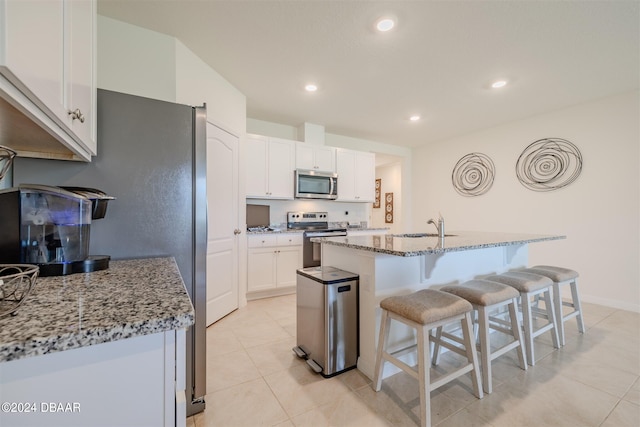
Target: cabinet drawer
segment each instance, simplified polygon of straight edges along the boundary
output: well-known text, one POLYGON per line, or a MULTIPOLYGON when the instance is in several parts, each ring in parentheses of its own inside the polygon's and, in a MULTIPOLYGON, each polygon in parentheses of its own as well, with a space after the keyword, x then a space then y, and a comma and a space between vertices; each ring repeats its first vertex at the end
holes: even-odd
POLYGON ((248 241, 248 248, 259 248, 271 246, 276 246, 278 242, 276 235, 271 235, 265 234, 263 235, 249 236, 248 241))
POLYGON ((296 233, 294 234, 282 234, 277 236, 277 245, 280 246, 303 245, 303 237, 302 233, 296 233))

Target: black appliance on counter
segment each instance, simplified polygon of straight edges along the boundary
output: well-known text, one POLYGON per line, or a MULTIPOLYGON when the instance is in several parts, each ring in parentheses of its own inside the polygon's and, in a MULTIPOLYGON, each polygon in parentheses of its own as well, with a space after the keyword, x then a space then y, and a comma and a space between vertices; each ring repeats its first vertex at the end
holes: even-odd
POLYGON ((287 212, 287 229, 292 230, 304 230, 303 239, 303 268, 321 266, 321 244, 311 241, 311 238, 320 237, 332 237, 347 236, 347 228, 331 227, 329 225, 327 212, 287 212))
POLYGON ((0 190, 0 263, 38 264, 40 276, 57 276, 108 269, 110 256, 106 255, 89 256, 90 233, 92 220, 105 217, 107 203, 114 198, 98 190, 81 187, 70 187, 66 188, 32 184, 23 184, 17 187, 0 190))

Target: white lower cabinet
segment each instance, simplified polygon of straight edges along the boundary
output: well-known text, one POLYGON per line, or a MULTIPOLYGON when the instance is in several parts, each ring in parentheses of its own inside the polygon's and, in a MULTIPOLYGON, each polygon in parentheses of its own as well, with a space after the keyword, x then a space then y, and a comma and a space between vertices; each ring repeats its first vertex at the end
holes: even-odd
POLYGON ((248 236, 248 284, 247 289, 249 293, 256 293, 260 296, 270 296, 295 291, 296 279, 296 270, 302 267, 302 257, 303 253, 302 244, 303 237, 301 233, 284 233, 286 234, 258 235, 248 236))
POLYGON ((10 402, 0 413, 0 426, 62 425, 67 426, 186 426, 185 363, 185 330, 172 330, 38 356, 0 363, 0 402, 10 402))

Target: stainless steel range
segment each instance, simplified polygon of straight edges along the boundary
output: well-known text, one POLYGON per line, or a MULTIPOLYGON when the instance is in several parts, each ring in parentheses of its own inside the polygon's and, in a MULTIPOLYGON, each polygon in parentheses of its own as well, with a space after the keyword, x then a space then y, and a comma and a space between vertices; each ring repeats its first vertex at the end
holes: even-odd
POLYGON ((287 228, 291 230, 304 230, 303 247, 303 267, 313 267, 321 265, 321 244, 317 243, 311 242, 311 238, 318 237, 335 237, 347 235, 347 228, 342 228, 330 227, 329 225, 327 212, 287 212, 287 228))

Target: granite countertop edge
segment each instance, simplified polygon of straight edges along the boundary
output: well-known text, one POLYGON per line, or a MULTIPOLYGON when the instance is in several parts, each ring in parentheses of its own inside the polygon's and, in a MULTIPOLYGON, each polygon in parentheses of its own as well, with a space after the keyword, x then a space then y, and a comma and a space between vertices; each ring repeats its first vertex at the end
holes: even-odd
MULTIPOLYGON (((519 245, 538 242, 566 239, 565 235, 530 235, 520 234, 518 238, 508 239, 501 241, 495 241, 477 242, 450 246, 446 246, 446 242, 456 241, 451 238, 445 237, 445 246, 443 247, 438 244, 439 238, 426 238, 425 242, 434 243, 435 245, 412 249, 397 249, 390 247, 377 246, 371 243, 359 242, 355 243, 349 242, 349 238, 342 238, 338 237, 328 238, 320 237, 311 239, 312 241, 325 243, 331 245, 344 247, 371 252, 403 257, 408 257, 419 256, 427 254, 437 254, 455 252, 478 249, 519 245)), ((486 237, 493 235, 515 235, 512 233, 482 233, 486 237)), ((380 235, 383 245, 385 237, 395 237, 392 235, 380 235)), ((456 237, 465 235, 465 232, 459 232, 456 237)), ((410 238, 413 242, 417 242, 417 238, 410 238)), ((475 236, 481 240, 483 238, 475 236)))
POLYGON ((194 322, 194 317, 192 313, 181 316, 177 316, 173 319, 153 319, 146 322, 140 322, 121 325, 108 328, 86 330, 81 333, 73 333, 36 338, 23 342, 14 342, 4 343, 0 348, 0 362, 4 362, 48 354, 100 344, 146 335, 190 327, 194 322))
MULTIPOLYGON (((284 229, 273 229, 271 230, 261 230, 247 231, 246 234, 249 235, 279 234, 290 233, 297 233, 302 234, 306 230, 284 229)), ((352 231, 388 231, 390 228, 378 227, 343 227, 347 228, 347 232, 352 231)))
POLYGON ((195 323, 195 312, 174 259, 165 257, 131 260, 111 261, 109 269, 97 273, 83 273, 67 276, 39 278, 36 287, 18 310, 18 316, 0 319, 0 362, 7 362, 24 358, 43 355, 167 331, 187 328, 195 323), (60 303, 60 291, 75 297, 81 295, 88 307, 105 307, 103 312, 87 308, 80 319, 72 297, 60 303), (110 295, 119 291, 120 286, 125 295, 132 295, 138 298, 148 294, 148 301, 136 301, 132 305, 114 303, 110 295), (67 308, 70 314, 67 318, 53 315, 60 307, 67 308), (74 330, 68 331, 67 325, 74 325, 74 330), (26 313, 26 317, 21 317, 21 313, 26 313), (90 326, 82 326, 83 321, 90 326))

